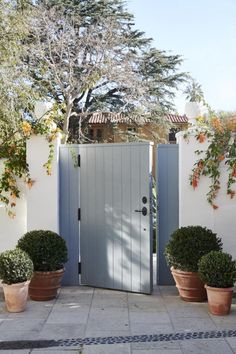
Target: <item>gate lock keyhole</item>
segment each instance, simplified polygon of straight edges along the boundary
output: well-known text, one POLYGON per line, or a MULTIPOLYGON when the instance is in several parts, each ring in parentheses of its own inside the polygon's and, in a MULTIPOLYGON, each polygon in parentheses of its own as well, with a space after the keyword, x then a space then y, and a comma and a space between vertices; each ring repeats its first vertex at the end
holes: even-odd
POLYGON ((147 214, 147 209, 148 208, 144 207, 140 210, 135 210, 135 212, 139 212, 142 213, 143 216, 146 216, 147 214))
POLYGON ((143 204, 146 204, 147 202, 147 197, 145 196, 143 196, 142 199, 143 204))

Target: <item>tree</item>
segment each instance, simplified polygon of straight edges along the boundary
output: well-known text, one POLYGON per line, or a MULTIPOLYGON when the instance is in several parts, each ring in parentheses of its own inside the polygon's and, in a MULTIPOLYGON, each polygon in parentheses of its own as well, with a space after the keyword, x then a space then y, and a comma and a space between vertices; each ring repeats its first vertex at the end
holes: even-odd
POLYGON ((59 105, 63 114, 63 129, 67 138, 69 133, 69 119, 74 115, 78 123, 78 141, 84 140, 83 128, 86 123, 86 115, 77 113, 93 112, 97 110, 119 112, 123 112, 131 117, 144 115, 155 121, 160 122, 160 113, 173 107, 172 100, 176 86, 185 79, 185 75, 178 71, 182 59, 177 55, 168 55, 164 52, 151 47, 152 40, 145 37, 143 33, 134 28, 133 16, 125 10, 123 0, 96 0, 78 1, 74 0, 52 1, 39 1, 37 5, 37 15, 32 18, 30 44, 28 41, 28 49, 27 64, 30 68, 35 87, 45 94, 54 99, 59 105))
POLYGON ((28 167, 26 161, 26 140, 22 126, 25 115, 33 106, 36 96, 30 84, 30 78, 23 60, 25 53, 25 47, 21 44, 29 37, 28 17, 31 16, 32 10, 30 4, 23 0, 17 1, 0 0, 0 159, 5 158, 3 171, 0 180, 0 201, 9 207, 8 211, 10 216, 15 216, 10 207, 15 207, 15 198, 19 197, 20 191, 17 185, 17 181, 16 177, 22 177, 27 178, 28 167))
POLYGON ((24 46, 21 45, 23 40, 28 34, 28 26, 26 21, 28 10, 24 6, 24 0, 19 5, 18 2, 4 0, 0 0, 0 125, 4 122, 10 127, 16 130, 18 121, 22 118, 22 112, 29 106, 31 94, 29 85, 26 82, 26 69, 21 59, 24 54, 24 46), (23 11, 25 16, 21 16, 23 11))
POLYGON ((204 102, 204 94, 201 85, 194 79, 190 79, 190 81, 186 88, 184 92, 185 95, 186 93, 186 98, 191 102, 204 102))

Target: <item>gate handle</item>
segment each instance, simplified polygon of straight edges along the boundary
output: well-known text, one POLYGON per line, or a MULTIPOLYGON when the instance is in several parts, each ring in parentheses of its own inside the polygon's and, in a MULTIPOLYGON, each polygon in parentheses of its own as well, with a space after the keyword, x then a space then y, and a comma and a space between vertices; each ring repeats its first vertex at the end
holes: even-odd
POLYGON ((135 210, 133 211, 142 213, 142 215, 146 216, 147 214, 147 209, 148 208, 144 207, 140 210, 135 210))

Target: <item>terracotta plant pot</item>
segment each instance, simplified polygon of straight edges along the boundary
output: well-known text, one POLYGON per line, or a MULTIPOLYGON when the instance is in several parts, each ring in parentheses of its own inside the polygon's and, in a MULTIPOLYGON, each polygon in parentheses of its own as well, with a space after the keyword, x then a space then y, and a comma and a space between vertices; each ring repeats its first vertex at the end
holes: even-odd
POLYGON ((2 283, 4 294, 5 299, 6 307, 9 312, 21 312, 25 310, 28 296, 29 281, 25 281, 27 282, 23 282, 9 285, 4 283, 2 283))
POLYGON ((206 291, 207 291, 208 305, 209 311, 214 315, 228 315, 230 311, 232 300, 234 287, 226 288, 216 288, 205 285, 206 291))
POLYGON ((39 271, 34 272, 29 287, 29 295, 31 300, 40 301, 45 301, 54 299, 57 295, 57 291, 61 286, 61 280, 64 273, 64 269, 61 269, 61 270, 45 272, 39 271))
POLYGON ((171 266, 171 271, 173 276, 181 298, 185 301, 192 302, 202 302, 206 300, 207 296, 206 291, 204 287, 204 284, 200 279, 197 272, 188 272, 175 269, 171 266))

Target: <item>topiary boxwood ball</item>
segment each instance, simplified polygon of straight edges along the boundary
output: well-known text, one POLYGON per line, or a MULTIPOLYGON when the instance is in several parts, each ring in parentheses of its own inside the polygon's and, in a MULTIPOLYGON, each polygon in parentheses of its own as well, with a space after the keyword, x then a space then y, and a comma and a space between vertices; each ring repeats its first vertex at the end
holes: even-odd
POLYGON ((68 254, 66 244, 64 239, 56 233, 49 230, 36 230, 28 232, 19 239, 17 246, 23 250, 28 253, 33 262, 34 266, 34 271, 54 271, 62 269, 68 258, 68 254))
POLYGON ((233 287, 236 280, 236 261, 232 259, 231 255, 227 253, 216 251, 212 251, 200 258, 198 265, 198 272, 201 279, 206 284, 211 287, 220 288, 228 288, 233 287))
POLYGON ((8 284, 9 285, 24 282, 31 279, 33 272, 33 263, 28 254, 17 247, 16 249, 6 251, 0 254, 0 278, 4 284, 8 284))
POLYGON ((213 250, 218 251, 222 250, 222 243, 220 238, 214 233, 210 230, 204 227, 198 226, 188 226, 186 227, 182 227, 173 232, 171 236, 170 240, 165 249, 165 256, 168 264, 176 269, 184 271, 193 272, 198 272, 198 262, 201 257, 206 254, 213 250))

